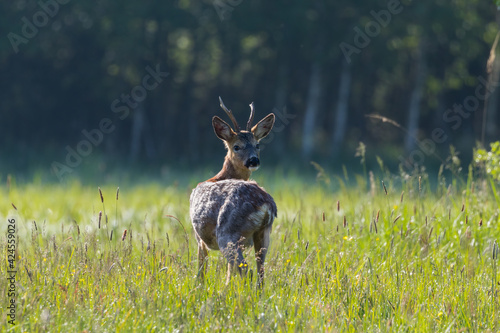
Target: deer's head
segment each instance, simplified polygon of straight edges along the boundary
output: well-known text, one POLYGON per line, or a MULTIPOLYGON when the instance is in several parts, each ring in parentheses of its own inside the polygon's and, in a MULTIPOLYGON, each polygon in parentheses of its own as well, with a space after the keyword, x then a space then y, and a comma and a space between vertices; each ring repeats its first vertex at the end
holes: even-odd
POLYGON ((253 101, 250 105, 250 117, 247 123, 246 130, 240 130, 239 126, 230 109, 228 110, 219 96, 220 105, 230 118, 234 126, 234 129, 219 117, 214 116, 212 122, 215 133, 224 143, 228 151, 226 158, 231 162, 236 172, 245 174, 246 173, 257 170, 260 165, 259 154, 259 142, 270 133, 275 121, 275 116, 272 112, 252 127, 252 123, 254 115, 254 108, 253 101))

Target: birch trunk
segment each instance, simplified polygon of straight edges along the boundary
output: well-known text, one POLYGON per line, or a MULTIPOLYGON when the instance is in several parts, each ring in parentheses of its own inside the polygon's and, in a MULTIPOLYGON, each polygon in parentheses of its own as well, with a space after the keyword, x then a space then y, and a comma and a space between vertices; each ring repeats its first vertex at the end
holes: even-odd
POLYGON ((142 133, 144 129, 144 107, 141 101, 137 106, 132 112, 132 122, 131 133, 130 150, 129 159, 133 162, 137 160, 139 156, 141 149, 141 141, 142 133))
POLYGON ((332 153, 337 154, 341 150, 341 146, 344 139, 348 116, 349 97, 351 88, 351 69, 349 64, 344 60, 342 64, 342 70, 340 80, 336 110, 334 127, 332 139, 332 153))
MULTIPOLYGON (((277 88, 276 88, 274 105, 280 113, 286 106, 288 86, 287 82, 288 78, 288 65, 284 62, 282 62, 279 67, 278 74, 277 88)), ((278 122, 273 130, 275 133, 274 137, 274 141, 271 145, 277 156, 283 156, 286 151, 285 129, 288 124, 284 124, 281 119, 278 118, 278 122)))
POLYGON ((416 63, 415 84, 411 94, 409 107, 407 127, 408 131, 405 141, 405 150, 410 153, 415 148, 416 144, 421 102, 422 97, 422 93, 424 86, 426 74, 426 63, 424 51, 424 41, 421 39, 418 46, 416 57, 416 63))
POLYGON ((497 125, 498 117, 499 101, 500 89, 494 86, 498 83, 500 74, 500 58, 496 58, 494 62, 492 67, 492 71, 489 76, 487 91, 491 88, 491 94, 487 98, 486 102, 486 127, 485 129, 486 141, 490 140, 494 138, 498 137, 498 129, 497 125))
POLYGON ((302 152, 303 158, 310 158, 313 152, 315 132, 315 121, 319 106, 321 93, 321 75, 322 67, 320 62, 317 59, 312 66, 309 85, 308 98, 305 113, 303 131, 302 152))

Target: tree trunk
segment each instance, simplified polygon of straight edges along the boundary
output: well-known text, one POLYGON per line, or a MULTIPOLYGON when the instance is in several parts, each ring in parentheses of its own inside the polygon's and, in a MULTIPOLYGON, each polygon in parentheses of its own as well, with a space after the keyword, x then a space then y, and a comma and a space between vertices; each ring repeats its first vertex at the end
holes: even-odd
POLYGON ((129 158, 131 162, 137 161, 140 156, 142 147, 144 150, 147 158, 150 160, 154 159, 156 157, 156 153, 155 142, 152 135, 152 130, 151 125, 147 117, 145 110, 144 104, 143 102, 139 102, 136 108, 132 112, 132 125, 131 132, 130 153, 129 158))
POLYGON ((418 124, 420 113, 420 107, 422 96, 422 92, 424 87, 426 74, 426 61, 424 51, 424 41, 420 38, 416 56, 416 63, 415 84, 411 94, 409 107, 407 127, 408 131, 405 142, 405 149, 409 154, 415 147, 417 138, 418 124))
POLYGON ((148 160, 153 160, 158 157, 157 156, 156 142, 155 141, 152 134, 153 132, 150 120, 149 119, 148 115, 144 110, 143 119, 144 127, 143 135, 144 145, 146 156, 148 160))
POLYGON ((491 94, 484 100, 483 122, 481 142, 484 147, 485 145, 485 139, 493 138, 497 138, 497 114, 500 90, 498 87, 498 83, 500 76, 500 60, 497 56, 497 48, 500 36, 500 6, 497 6, 496 19, 498 30, 495 40, 490 51, 490 56, 487 63, 488 78, 488 82, 485 90, 491 94))
POLYGON ((142 133, 144 129, 144 107, 143 102, 139 102, 136 108, 132 112, 132 123, 131 132, 130 151, 129 158, 131 162, 137 161, 140 154, 141 146, 141 141, 142 133))
POLYGON ((309 85, 308 98, 305 113, 303 131, 303 137, 302 154, 305 159, 310 158, 313 152, 315 132, 315 122, 320 102, 321 92, 322 88, 321 83, 321 76, 322 66, 319 60, 315 60, 312 66, 309 85))
POLYGON ((332 153, 337 154, 341 150, 341 146, 344 140, 348 114, 349 98, 351 87, 351 69, 349 64, 344 60, 342 63, 342 69, 339 86, 338 97, 336 108, 335 120, 333 133, 332 140, 332 153))
POLYGON ((485 132, 485 138, 482 138, 483 144, 493 139, 494 138, 498 137, 498 129, 497 124, 498 120, 498 116, 497 114, 499 106, 499 101, 500 89, 494 85, 499 81, 500 73, 500 58, 496 58, 492 65, 491 72, 488 76, 488 86, 484 88, 491 92, 485 101, 486 114, 484 116, 486 117, 485 132))
MULTIPOLYGON (((282 112, 286 106, 288 86, 288 66, 286 62, 281 62, 278 71, 277 87, 275 93, 274 107, 278 109, 278 112, 282 112)), ((274 139, 272 144, 273 150, 276 154, 279 157, 284 155, 286 150, 285 130, 288 124, 283 123, 283 121, 278 116, 273 132, 275 132, 274 139)))

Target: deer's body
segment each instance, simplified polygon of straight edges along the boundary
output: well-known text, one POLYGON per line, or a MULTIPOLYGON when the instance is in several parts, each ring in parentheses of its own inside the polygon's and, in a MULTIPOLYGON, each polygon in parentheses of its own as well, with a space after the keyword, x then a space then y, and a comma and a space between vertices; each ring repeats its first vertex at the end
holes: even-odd
MULTIPOLYGON (((254 245, 256 255, 259 278, 258 283, 262 282, 264 270, 263 266, 270 240, 270 234, 274 218, 277 214, 277 207, 272 197, 254 181, 248 181, 251 172, 257 169, 260 163, 258 157, 258 142, 269 133, 274 123, 274 114, 269 115, 250 130, 251 119, 247 125, 247 131, 241 131, 229 110, 227 110, 221 100, 221 105, 230 116, 237 132, 232 131, 230 127, 218 117, 214 117, 213 124, 216 135, 223 140, 228 150, 222 170, 212 178, 199 184, 192 192, 190 199, 190 214, 198 245, 198 251, 200 275, 203 277, 206 266, 205 261, 209 249, 214 250, 221 250, 228 261, 228 270, 227 283, 230 279, 231 272, 237 269, 241 273, 246 271, 246 263, 243 257, 242 248, 254 245)), ((253 104, 252 109, 251 120, 253 117, 253 104)))
POLYGON ((191 205, 190 213, 195 233, 209 250, 218 250, 226 248, 229 243, 246 247, 251 246, 255 243, 254 235, 258 235, 269 232, 277 212, 276 204, 270 195, 255 182, 231 179, 214 182, 205 182, 200 184, 193 190, 190 201, 191 205))

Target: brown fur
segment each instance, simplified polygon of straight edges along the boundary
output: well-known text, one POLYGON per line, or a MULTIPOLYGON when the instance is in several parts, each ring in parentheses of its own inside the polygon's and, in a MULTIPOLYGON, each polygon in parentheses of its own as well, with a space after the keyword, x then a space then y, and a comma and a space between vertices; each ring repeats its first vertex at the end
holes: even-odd
MULTIPOLYGON (((228 275, 227 282, 229 282, 232 271, 237 269, 242 275, 246 270, 247 265, 242 255, 242 247, 254 246, 256 254, 257 270, 259 275, 258 284, 263 282, 264 269, 263 267, 270 240, 270 234, 273 222, 277 214, 276 204, 271 196, 255 182, 248 180, 252 171, 257 169, 260 164, 258 142, 269 133, 274 123, 274 114, 270 114, 262 120, 249 131, 234 132, 229 125, 217 117, 213 117, 213 125, 215 133, 224 143, 228 151, 221 171, 211 178, 199 184, 193 191, 190 198, 190 214, 198 245, 199 273, 203 278, 206 268, 205 260, 208 254, 208 249, 221 250, 228 261, 228 275)), ((250 129, 251 119, 246 127, 250 129)))

